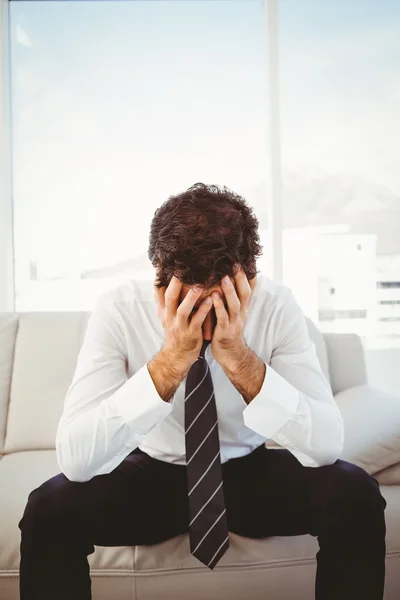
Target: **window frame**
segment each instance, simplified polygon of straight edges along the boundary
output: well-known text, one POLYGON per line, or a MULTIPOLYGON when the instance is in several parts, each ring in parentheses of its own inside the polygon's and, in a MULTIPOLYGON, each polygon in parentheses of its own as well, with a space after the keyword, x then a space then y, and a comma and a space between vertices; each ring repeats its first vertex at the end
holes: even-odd
POLYGON ((15 308, 15 284, 14 249, 13 205, 11 187, 12 168, 11 145, 11 108, 10 85, 10 67, 9 2, 5 0, 0 0, 0 312, 13 312, 15 308))

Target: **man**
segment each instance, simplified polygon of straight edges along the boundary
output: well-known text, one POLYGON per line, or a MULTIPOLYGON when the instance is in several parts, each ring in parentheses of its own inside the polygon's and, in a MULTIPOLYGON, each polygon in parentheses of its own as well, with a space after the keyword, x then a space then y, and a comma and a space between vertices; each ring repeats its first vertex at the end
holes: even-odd
POLYGON ((330 387, 323 374, 301 310, 289 288, 276 283, 256 271, 256 257, 261 254, 257 219, 243 198, 225 188, 196 184, 180 195, 170 197, 154 214, 150 234, 149 257, 158 274, 155 283, 132 280, 102 295, 91 315, 73 378, 66 397, 56 439, 57 456, 61 472, 31 492, 19 526, 21 530, 20 598, 24 600, 90 600, 91 586, 87 556, 95 551, 94 546, 127 546, 151 544, 188 532, 192 554, 210 571, 229 558, 229 532, 256 538, 310 534, 319 538, 315 592, 317 600, 382 600, 385 570, 385 503, 376 480, 360 468, 340 459, 343 445, 343 424, 330 387), (267 440, 274 440, 281 448, 265 448, 267 440))

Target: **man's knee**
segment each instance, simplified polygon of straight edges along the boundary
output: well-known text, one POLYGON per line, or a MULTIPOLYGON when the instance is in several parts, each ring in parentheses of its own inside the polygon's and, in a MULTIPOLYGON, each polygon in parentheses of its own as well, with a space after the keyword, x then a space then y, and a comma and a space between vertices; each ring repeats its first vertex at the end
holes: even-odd
POLYGON ((386 507, 386 501, 382 495, 377 480, 360 467, 344 460, 338 459, 334 464, 322 467, 324 472, 318 492, 321 500, 329 506, 340 506, 351 511, 376 510, 382 512, 386 507))
POLYGON ((18 524, 20 530, 28 525, 33 526, 38 525, 41 529, 44 524, 63 516, 65 512, 68 502, 68 492, 69 484, 73 483, 68 480, 63 473, 60 473, 44 482, 29 493, 28 498, 23 515, 18 524))

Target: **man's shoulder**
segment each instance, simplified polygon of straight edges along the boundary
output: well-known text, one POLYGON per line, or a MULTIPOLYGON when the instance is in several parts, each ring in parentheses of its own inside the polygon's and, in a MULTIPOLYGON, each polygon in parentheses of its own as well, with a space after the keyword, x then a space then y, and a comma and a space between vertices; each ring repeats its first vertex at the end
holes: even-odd
POLYGON ((263 273, 259 272, 257 276, 258 282, 256 290, 256 294, 258 302, 265 302, 268 307, 279 307, 284 303, 291 292, 291 288, 288 286, 272 279, 263 273))
POLYGON ((135 277, 114 286, 101 294, 98 298, 97 305, 107 310, 107 309, 111 311, 116 308, 121 307, 124 305, 131 305, 136 302, 141 302, 154 301, 154 291, 152 278, 141 278, 135 277))

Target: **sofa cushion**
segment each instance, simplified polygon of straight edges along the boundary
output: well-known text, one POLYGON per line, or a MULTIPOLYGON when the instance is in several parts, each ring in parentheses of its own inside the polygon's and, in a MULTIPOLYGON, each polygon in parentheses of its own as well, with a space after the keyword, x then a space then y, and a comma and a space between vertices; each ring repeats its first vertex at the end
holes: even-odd
POLYGON ((334 394, 338 393, 349 388, 367 383, 367 377, 364 351, 361 338, 357 335, 353 333, 337 333, 325 332, 324 336, 329 364, 331 388, 334 394))
POLYGON ((43 313, 20 313, 18 330, 16 339, 7 428, 4 451, 9 452, 33 449, 55 448, 55 438, 57 427, 62 411, 67 389, 72 379, 87 320, 87 313, 43 313))
POLYGON ((341 412, 344 424, 344 446, 341 458, 364 468, 368 473, 373 474, 400 461, 400 398, 368 385, 359 385, 341 392, 335 395, 335 400, 341 412))

